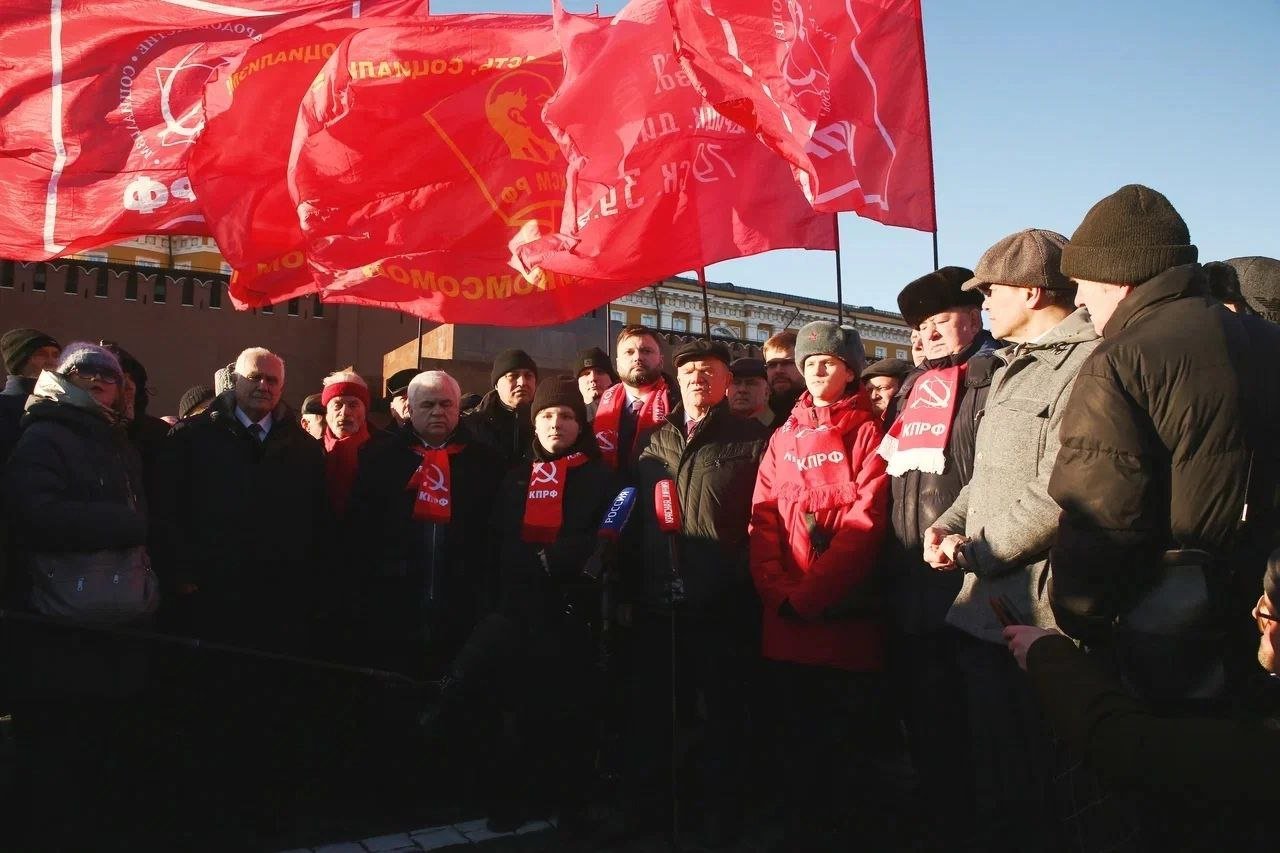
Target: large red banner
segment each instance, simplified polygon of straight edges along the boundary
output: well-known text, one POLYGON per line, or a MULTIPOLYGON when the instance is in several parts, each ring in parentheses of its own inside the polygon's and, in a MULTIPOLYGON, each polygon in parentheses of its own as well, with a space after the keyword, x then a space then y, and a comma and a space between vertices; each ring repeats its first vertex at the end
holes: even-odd
POLYGON ((747 127, 796 167, 797 177, 816 210, 852 211, 885 224, 936 231, 928 102, 919 0, 669 0, 683 63, 718 111, 747 127))
POLYGON ((0 7, 0 235, 0 255, 37 260, 145 234, 209 234, 209 230, 185 172, 187 154, 206 117, 201 101, 208 76, 250 45, 283 28, 328 18, 350 17, 379 8, 375 0, 61 0, 6 0, 0 7))
POLYGON ((605 285, 576 276, 512 269, 509 243, 526 229, 550 232, 559 222, 564 200, 565 158, 543 124, 540 113, 562 79, 562 64, 549 15, 435 16, 427 22, 363 30, 342 41, 303 100, 290 159, 290 193, 296 205, 310 263, 329 301, 390 307, 436 321, 521 326, 564 322, 635 288, 635 283, 605 285))
POLYGON ((299 103, 316 80, 317 73, 347 35, 364 28, 389 25, 388 15, 426 16, 428 0, 384 0, 375 7, 382 17, 332 20, 293 27, 249 47, 236 63, 221 66, 205 88, 205 108, 210 117, 191 149, 186 171, 220 250, 233 271, 228 294, 238 308, 250 308, 277 303, 317 289, 305 257, 304 240, 287 186, 288 163, 299 103))
POLYGON ((545 111, 546 122, 570 160, 566 209, 558 234, 524 234, 515 245, 519 258, 530 266, 602 279, 645 282, 719 261, 783 247, 834 249, 833 217, 815 213, 797 186, 786 163, 740 126, 716 112, 694 87, 672 52, 673 32, 666 0, 633 0, 611 21, 570 15, 557 8, 556 27, 566 58, 565 80, 545 111))

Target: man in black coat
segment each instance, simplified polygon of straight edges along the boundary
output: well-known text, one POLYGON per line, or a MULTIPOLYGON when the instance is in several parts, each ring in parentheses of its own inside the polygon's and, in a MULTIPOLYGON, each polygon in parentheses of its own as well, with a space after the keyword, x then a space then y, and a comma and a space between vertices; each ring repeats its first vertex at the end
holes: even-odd
POLYGON ((459 388, 454 378, 439 370, 418 374, 407 386, 410 419, 385 441, 369 445, 361 455, 347 520, 355 577, 357 620, 363 627, 362 663, 420 677, 438 677, 443 674, 478 620, 493 608, 498 593, 488 528, 493 497, 505 467, 498 454, 474 435, 466 418, 460 421, 459 388))
POLYGON ((913 281, 899 294, 898 303, 907 325, 920 333, 926 359, 908 376, 884 416, 891 443, 912 437, 914 426, 947 426, 935 443, 921 449, 932 458, 923 464, 904 453, 885 452, 891 477, 891 517, 893 534, 885 544, 882 563, 890 595, 893 632, 889 671, 897 693, 928 815, 926 833, 962 839, 967 832, 964 823, 970 813, 964 798, 973 783, 965 718, 965 696, 955 655, 962 636, 944 620, 962 585, 962 572, 935 572, 923 559, 927 533, 939 515, 949 508, 972 474, 977 427, 995 366, 995 342, 982 326, 980 293, 961 289, 974 274, 966 268, 948 266, 913 281), (929 413, 942 414, 941 420, 918 420, 929 413))
POLYGON ((706 714, 701 773, 702 830, 708 843, 729 841, 740 830, 748 679, 758 657, 760 608, 749 573, 748 528, 756 473, 768 438, 768 429, 754 419, 736 418, 729 410, 726 396, 731 379, 729 354, 725 345, 698 340, 680 347, 673 358, 682 401, 645 440, 636 467, 640 504, 632 521, 640 520, 642 545, 628 569, 632 609, 633 759, 628 781, 635 789, 629 806, 657 811, 639 815, 640 820, 660 818, 664 811, 652 799, 670 780, 672 671, 672 621, 674 617, 682 708, 692 707, 694 691, 701 691, 706 714), (655 486, 664 479, 672 481, 681 511, 679 531, 663 533, 655 507, 655 486), (679 565, 672 564, 672 541, 679 565))
POLYGON ((1225 689, 1232 674, 1250 665, 1253 625, 1238 614, 1256 591, 1260 567, 1275 544, 1280 447, 1273 436, 1280 409, 1280 328, 1258 317, 1233 312, 1212 299, 1185 222, 1163 195, 1143 185, 1128 185, 1093 205, 1062 254, 1062 272, 1078 281, 1077 304, 1087 308, 1103 341, 1082 366, 1061 424, 1061 445, 1048 490, 1064 512, 1052 557, 1051 603, 1062 630, 1091 647, 1113 651, 1130 686, 1157 702, 1213 698, 1225 689), (1196 592, 1188 591, 1183 578, 1194 578, 1196 592))
POLYGON ((319 572, 327 519, 323 448, 300 429, 297 419, 281 400, 285 376, 283 360, 268 351, 256 347, 244 351, 236 361, 234 390, 218 396, 206 412, 175 425, 156 462, 156 495, 152 503, 157 522, 156 567, 174 598, 178 627, 202 637, 296 652, 304 649, 304 620, 321 593, 326 578, 319 572))
POLYGON ((491 370, 492 390, 485 394, 478 406, 465 414, 464 422, 474 437, 494 450, 507 468, 526 459, 532 440, 532 427, 528 411, 538 382, 538 368, 533 359, 522 350, 509 349, 497 354, 491 370))

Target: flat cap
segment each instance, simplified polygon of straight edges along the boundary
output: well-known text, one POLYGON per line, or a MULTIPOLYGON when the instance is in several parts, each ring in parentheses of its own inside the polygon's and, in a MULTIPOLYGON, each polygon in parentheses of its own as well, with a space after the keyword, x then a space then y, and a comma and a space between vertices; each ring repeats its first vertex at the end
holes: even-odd
POLYGON ((681 345, 674 353, 673 363, 676 368, 689 361, 713 358, 720 360, 728 367, 733 360, 726 345, 719 342, 708 341, 703 339, 697 339, 681 345))
POLYGON ((1062 249, 1067 245, 1067 237, 1052 231, 1043 229, 1024 229, 1001 239, 984 253, 975 268, 973 276, 961 288, 965 291, 973 291, 985 284, 994 284, 1051 290, 1072 291, 1076 286, 1060 270, 1062 249))
POLYGON ((767 379, 766 365, 762 359, 744 357, 734 360, 729 366, 734 379, 756 378, 767 379))

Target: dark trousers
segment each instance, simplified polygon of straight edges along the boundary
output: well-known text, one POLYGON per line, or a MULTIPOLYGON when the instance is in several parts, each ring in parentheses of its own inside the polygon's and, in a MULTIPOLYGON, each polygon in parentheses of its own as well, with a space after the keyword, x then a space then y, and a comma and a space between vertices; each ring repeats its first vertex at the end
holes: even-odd
POLYGON ((922 634, 898 634, 892 640, 890 648, 890 671, 900 714, 907 730, 909 751, 918 777, 922 811, 922 831, 939 845, 937 849, 963 849, 971 833, 973 772, 973 758, 969 742, 966 693, 957 660, 957 651, 962 639, 961 633, 948 627, 922 634))
MULTIPOLYGON (((676 614, 676 663, 675 700, 683 729, 689 730, 701 712, 701 735, 696 771, 690 775, 700 794, 695 802, 689 789, 678 792, 686 815, 696 812, 730 825, 739 820, 747 740, 749 680, 758 659, 758 641, 751 630, 758 613, 681 611, 676 614)), ((628 643, 631 650, 630 747, 625 777, 626 806, 639 811, 650 829, 662 829, 670 825, 667 797, 671 787, 673 745, 672 718, 672 644, 670 616, 639 611, 633 623, 628 643)))
POLYGON ((1050 851, 1059 849, 1059 825, 1049 803, 1053 753, 1052 739, 1027 678, 1005 646, 962 635, 958 643, 956 658, 964 684, 969 728, 968 739, 974 751, 975 841, 985 851, 1050 851))
POLYGON ((868 825, 869 786, 876 784, 869 776, 867 760, 883 728, 883 685, 880 673, 864 673, 771 660, 766 666, 778 711, 776 738, 780 751, 783 818, 788 840, 795 845, 820 846, 850 842, 868 825))

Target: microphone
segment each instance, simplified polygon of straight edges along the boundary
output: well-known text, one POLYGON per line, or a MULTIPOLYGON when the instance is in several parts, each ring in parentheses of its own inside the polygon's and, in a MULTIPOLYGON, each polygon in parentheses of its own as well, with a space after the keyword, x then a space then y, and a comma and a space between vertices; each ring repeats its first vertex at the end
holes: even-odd
POLYGON ((671 577, 669 591, 672 604, 682 602, 684 594, 683 583, 679 566, 679 553, 677 537, 682 532, 682 517, 677 488, 674 480, 668 478, 656 482, 654 492, 654 507, 659 529, 668 536, 669 556, 671 567, 671 577))
POLYGON ((603 570, 603 559, 606 547, 612 543, 616 543, 629 520, 636 501, 637 489, 629 486, 621 490, 613 500, 601 522, 597 533, 598 539, 596 547, 584 566, 583 574, 593 580, 599 579, 603 570))

